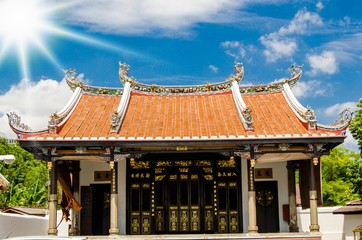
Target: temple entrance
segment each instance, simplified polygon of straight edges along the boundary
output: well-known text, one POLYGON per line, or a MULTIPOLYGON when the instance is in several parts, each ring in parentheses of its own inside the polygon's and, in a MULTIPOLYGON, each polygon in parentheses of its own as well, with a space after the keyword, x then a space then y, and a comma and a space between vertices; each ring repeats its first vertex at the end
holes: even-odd
POLYGON ((278 192, 277 181, 255 181, 256 198, 257 224, 259 229, 259 233, 278 232, 280 231, 279 224, 279 219, 278 196, 278 192))
POLYGON ((137 160, 129 158, 127 172, 128 185, 130 189, 127 199, 128 220, 127 230, 129 234, 178 233, 230 233, 242 231, 241 193, 240 172, 240 158, 236 161, 231 157, 218 154, 180 154, 176 155, 169 154, 165 155, 147 155, 137 160), (206 156, 209 160, 202 160, 206 156))
POLYGON ((82 205, 83 207, 81 213, 81 235, 108 235, 110 226, 110 184, 91 184, 91 186, 81 186, 81 193, 82 205))

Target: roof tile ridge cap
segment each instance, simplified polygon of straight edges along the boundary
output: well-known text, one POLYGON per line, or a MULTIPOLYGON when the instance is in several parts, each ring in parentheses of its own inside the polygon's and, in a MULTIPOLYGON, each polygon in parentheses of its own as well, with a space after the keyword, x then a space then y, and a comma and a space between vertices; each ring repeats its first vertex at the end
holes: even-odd
POLYGON ((242 63, 235 63, 234 67, 235 73, 234 75, 230 75, 228 78, 221 82, 213 83, 208 83, 195 85, 175 86, 171 86, 152 84, 146 84, 137 82, 135 78, 127 76, 130 68, 128 64, 119 62, 119 67, 120 65, 119 74, 122 83, 129 82, 134 83, 133 90, 137 92, 144 92, 148 94, 154 94, 152 93, 161 94, 196 94, 203 94, 225 92, 231 88, 231 82, 234 81, 240 82, 244 75, 244 68, 242 63))
POLYGON ((114 133, 118 132, 121 126, 127 110, 129 103, 131 95, 131 90, 132 92, 131 86, 131 82, 128 81, 124 83, 124 90, 119 104, 118 107, 112 115, 111 118, 111 127, 110 131, 113 133, 114 133))
POLYGON ((61 111, 52 113, 49 117, 48 124, 48 129, 49 133, 56 133, 60 126, 61 126, 68 120, 75 108, 78 104, 80 100, 83 93, 82 89, 78 86, 74 91, 72 96, 68 102, 65 106, 61 111))
POLYGON ((282 93, 288 104, 299 119, 302 123, 307 123, 308 125, 308 130, 317 130, 317 119, 314 110, 310 107, 308 105, 306 109, 297 99, 293 93, 288 82, 283 83, 283 88, 282 93))
POLYGON ((232 88, 231 86, 232 91, 233 99, 237 109, 239 116, 240 120, 242 121, 243 125, 246 130, 254 130, 253 121, 253 119, 251 115, 251 111, 250 108, 247 107, 241 95, 237 81, 232 81, 232 88))

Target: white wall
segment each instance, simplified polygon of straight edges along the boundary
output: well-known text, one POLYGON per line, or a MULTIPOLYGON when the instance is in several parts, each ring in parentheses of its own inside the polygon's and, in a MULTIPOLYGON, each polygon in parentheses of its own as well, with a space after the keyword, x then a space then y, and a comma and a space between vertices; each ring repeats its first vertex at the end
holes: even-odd
MULTIPOLYGON (((118 227, 120 231, 120 234, 126 234, 126 162, 127 161, 123 160, 118 162, 118 221, 119 219, 118 227)), ((80 169, 81 167, 80 176, 80 186, 88 186, 91 184, 99 184, 110 183, 110 181, 100 181, 94 182, 94 171, 110 171, 109 164, 105 162, 93 161, 80 161, 80 169)))
MULTIPOLYGON (((11 237, 23 236, 28 235, 34 236, 35 235, 47 235, 48 227, 48 214, 44 217, 26 215, 22 215, 11 213, 4 213, 0 212, 0 239, 11 237)), ((68 231, 70 222, 62 221, 58 228, 58 236, 68 236, 68 231)), ((57 211, 57 222, 59 223, 61 219, 62 213, 61 211, 57 211)))
MULTIPOLYGON (((357 226, 362 224, 362 214, 350 215, 337 214, 333 214, 333 211, 341 207, 318 207, 318 218, 323 240, 353 240, 353 234, 352 230, 357 226)), ((309 232, 310 216, 310 210, 298 208, 298 219, 299 227, 301 232, 309 232)))
POLYGON ((278 191, 278 201, 279 215, 279 219, 280 231, 283 232, 288 232, 289 230, 289 226, 287 222, 283 220, 283 205, 288 204, 289 204, 288 195, 288 177, 286 165, 288 163, 284 162, 276 162, 272 163, 257 163, 254 168, 272 168, 273 174, 273 178, 269 179, 256 179, 256 181, 266 181, 273 180, 277 181, 278 191))

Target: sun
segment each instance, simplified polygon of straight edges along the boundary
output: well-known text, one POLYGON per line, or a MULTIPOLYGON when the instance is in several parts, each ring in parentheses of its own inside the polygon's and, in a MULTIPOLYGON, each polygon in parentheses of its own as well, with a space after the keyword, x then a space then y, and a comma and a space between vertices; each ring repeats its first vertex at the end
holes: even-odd
POLYGON ((0 0, 0 7, 1 11, 0 20, 0 64, 7 53, 11 50, 16 50, 18 54, 19 63, 22 69, 22 74, 26 79, 28 76, 28 69, 27 56, 28 48, 35 45, 51 58, 51 55, 47 49, 41 38, 42 33, 51 26, 46 17, 50 11, 38 0, 0 0))
POLYGON ((71 31, 53 22, 59 11, 68 9, 76 5, 76 1, 71 1, 68 3, 63 3, 55 1, 41 0, 0 0, 0 68, 5 62, 5 57, 14 55, 13 51, 17 52, 17 57, 21 71, 22 77, 29 79, 28 52, 34 49, 38 50, 44 55, 62 72, 63 69, 58 62, 49 49, 45 41, 49 37, 59 36, 81 42, 85 42, 89 44, 115 51, 125 54, 129 54, 137 56, 143 55, 123 47, 118 44, 118 46, 104 42, 82 34, 71 31))

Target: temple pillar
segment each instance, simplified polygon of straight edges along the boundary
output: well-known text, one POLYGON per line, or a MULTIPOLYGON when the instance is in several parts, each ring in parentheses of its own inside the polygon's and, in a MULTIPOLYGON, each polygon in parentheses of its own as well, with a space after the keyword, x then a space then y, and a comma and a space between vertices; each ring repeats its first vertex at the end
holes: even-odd
MULTIPOLYGON (((80 179, 79 178, 80 166, 80 162, 78 161, 72 161, 72 171, 71 169, 72 177, 72 194, 74 198, 77 202, 80 202, 79 191, 79 183, 80 179)), ((69 230, 69 236, 78 236, 80 235, 79 226, 79 211, 78 211, 73 207, 72 206, 71 217, 71 227, 69 230)))
POLYGON ((110 147, 110 159, 111 179, 111 186, 110 207, 110 227, 109 231, 110 235, 119 235, 118 220, 118 181, 117 170, 118 166, 117 162, 114 161, 114 147, 110 147))
POLYGON ((50 184, 49 189, 48 206, 49 214, 48 231, 48 235, 54 235, 56 236, 58 232, 57 229, 57 183, 56 160, 52 160, 52 148, 48 148, 47 161, 48 159, 48 168, 50 171, 50 184))
POLYGON ((298 222, 297 217, 297 208, 296 199, 295 176, 296 164, 290 161, 289 160, 287 164, 288 176, 288 189, 289 209, 289 232, 299 232, 298 222))
POLYGON ((310 231, 313 232, 319 232, 320 228, 319 224, 318 223, 318 205, 317 201, 318 197, 317 196, 317 192, 315 174, 315 168, 318 164, 317 150, 317 146, 315 144, 314 146, 314 155, 313 159, 310 160, 310 189, 309 193, 310 203, 310 231))
POLYGON ((250 147, 250 161, 249 159, 247 163, 248 175, 248 200, 249 216, 248 233, 258 233, 257 219, 256 210, 256 204, 255 183, 255 178, 254 173, 255 173, 254 169, 255 165, 255 158, 254 147, 252 144, 250 147))

